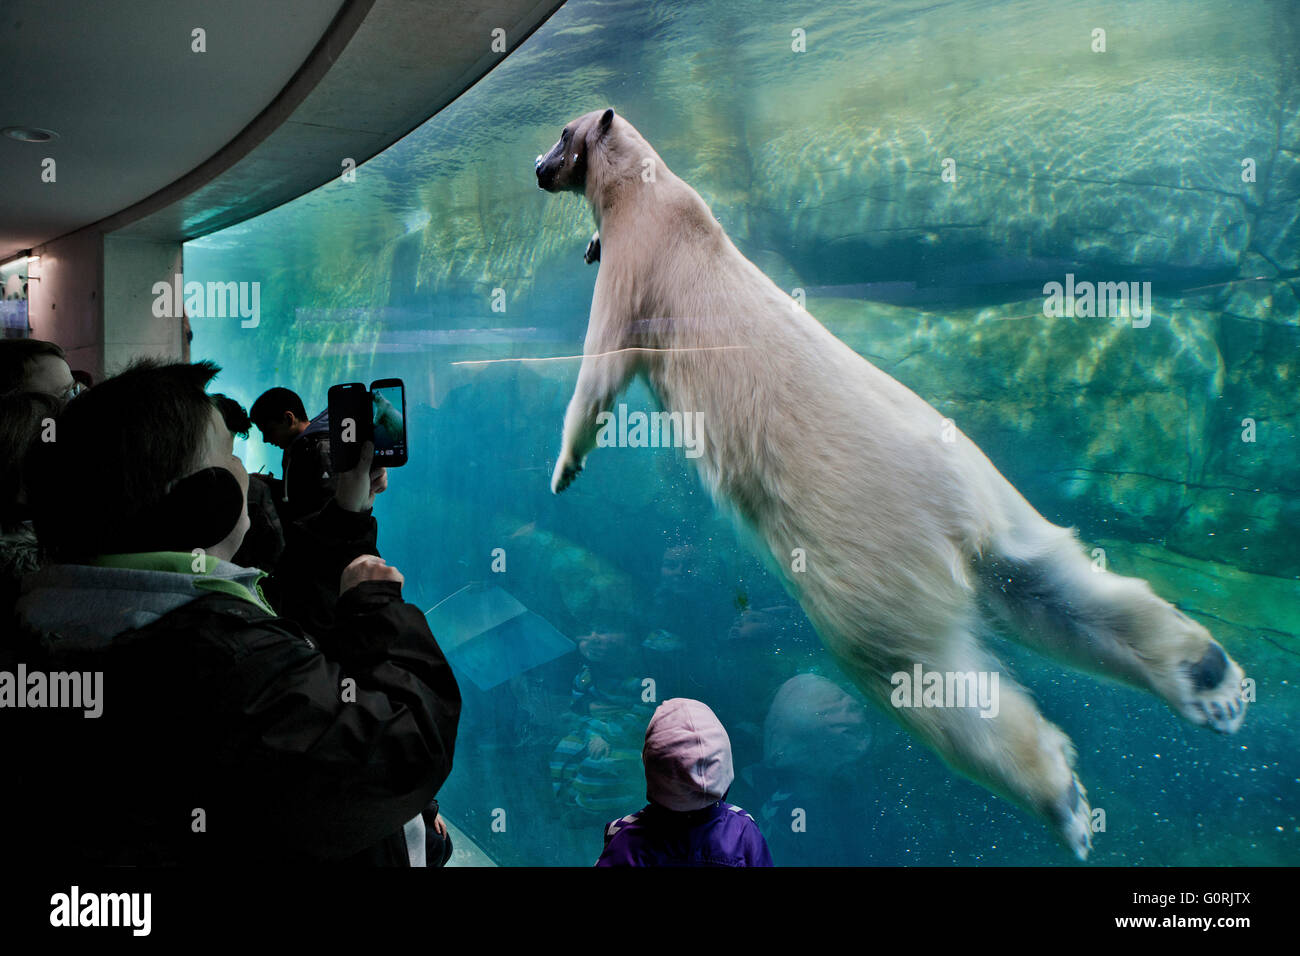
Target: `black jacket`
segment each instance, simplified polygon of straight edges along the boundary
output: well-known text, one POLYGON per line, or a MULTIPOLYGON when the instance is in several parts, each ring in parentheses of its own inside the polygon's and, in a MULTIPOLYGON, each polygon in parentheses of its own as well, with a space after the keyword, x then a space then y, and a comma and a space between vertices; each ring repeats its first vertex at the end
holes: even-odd
POLYGON ((316 620, 306 632, 293 618, 274 616, 253 600, 204 587, 249 583, 256 573, 223 562, 210 574, 73 565, 50 565, 25 580, 20 607, 28 670, 102 672, 103 716, 86 719, 79 710, 0 710, 23 770, 17 823, 34 841, 25 848, 31 862, 138 864, 342 861, 406 865, 403 824, 424 810, 450 772, 460 707, 458 686, 419 609, 404 602, 396 582, 366 582, 345 592, 331 612, 311 608, 313 588, 327 588, 357 554, 374 552, 374 518, 342 511, 333 503, 296 527, 276 575, 261 582, 272 607, 296 607, 316 620))
POLYGON ((285 534, 275 501, 281 494, 282 481, 260 474, 249 474, 247 504, 250 527, 238 551, 232 558, 232 563, 245 567, 256 567, 270 572, 275 570, 285 548, 285 534))
POLYGON ((334 497, 339 477, 333 471, 329 449, 329 420, 327 409, 313 419, 305 430, 293 440, 282 456, 282 482, 280 486, 281 499, 275 503, 281 518, 286 524, 316 512, 334 497))

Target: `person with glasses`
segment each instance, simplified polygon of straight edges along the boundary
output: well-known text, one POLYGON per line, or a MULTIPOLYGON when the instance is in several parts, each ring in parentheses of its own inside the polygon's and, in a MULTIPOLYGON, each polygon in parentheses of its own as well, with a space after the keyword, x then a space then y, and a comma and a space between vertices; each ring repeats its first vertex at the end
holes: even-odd
POLYGON ((36 339, 0 339, 0 393, 15 391, 28 391, 42 393, 66 401, 83 391, 83 385, 77 381, 67 362, 63 349, 57 343, 36 339))

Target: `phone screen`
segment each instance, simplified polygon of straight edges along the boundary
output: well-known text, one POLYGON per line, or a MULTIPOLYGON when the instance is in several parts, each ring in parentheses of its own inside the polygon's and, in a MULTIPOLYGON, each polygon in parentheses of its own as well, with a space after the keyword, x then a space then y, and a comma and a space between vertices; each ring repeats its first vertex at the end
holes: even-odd
POLYGON ((373 412, 373 436, 376 464, 391 467, 403 464, 407 461, 407 441, 405 419, 404 387, 400 381, 390 380, 373 383, 371 389, 373 412))

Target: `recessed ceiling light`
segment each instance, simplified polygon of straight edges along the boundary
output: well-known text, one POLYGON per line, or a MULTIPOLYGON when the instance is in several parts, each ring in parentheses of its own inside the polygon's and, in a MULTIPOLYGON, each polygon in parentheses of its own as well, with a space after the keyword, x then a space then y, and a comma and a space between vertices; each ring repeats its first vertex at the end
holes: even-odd
POLYGON ((5 136, 23 142, 40 143, 50 141, 58 136, 56 132, 38 128, 13 126, 0 130, 5 136))

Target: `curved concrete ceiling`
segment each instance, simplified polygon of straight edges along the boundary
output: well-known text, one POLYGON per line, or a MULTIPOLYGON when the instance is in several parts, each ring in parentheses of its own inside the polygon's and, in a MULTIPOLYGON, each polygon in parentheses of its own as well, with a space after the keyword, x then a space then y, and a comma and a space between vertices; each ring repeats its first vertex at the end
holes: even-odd
POLYGON ((360 164, 424 122, 489 71, 562 4, 562 0, 484 0, 475 4, 424 0, 246 0, 142 0, 112 5, 92 0, 8 0, 0 10, 0 58, 8 78, 0 100, 0 125, 48 128, 60 134, 49 143, 28 143, 0 137, 0 259, 94 223, 101 231, 159 240, 183 240, 215 231, 277 206, 339 175, 344 157, 360 164), (56 160, 56 182, 41 182, 42 161, 56 160), (192 50, 194 29, 204 29, 206 53, 192 50), (493 29, 504 30, 505 52, 493 49, 493 29))

